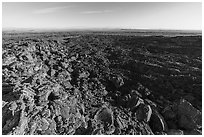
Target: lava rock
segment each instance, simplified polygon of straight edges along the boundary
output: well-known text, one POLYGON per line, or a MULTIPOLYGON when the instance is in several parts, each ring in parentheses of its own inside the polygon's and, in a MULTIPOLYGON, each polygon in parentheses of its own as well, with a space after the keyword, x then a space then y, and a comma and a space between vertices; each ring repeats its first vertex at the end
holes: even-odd
MULTIPOLYGON (((136 33, 116 32, 105 32, 101 33, 97 32, 69 32, 57 32, 27 33, 11 33, 3 32, 2 45, 2 119, 2 133, 12 135, 63 135, 84 134, 88 135, 95 134, 110 135, 114 134, 125 135, 143 134, 147 135, 184 134, 202 134, 201 118, 202 102, 202 36, 177 36, 173 37, 165 36, 132 36, 136 33), (181 97, 188 101, 181 100, 177 102, 181 97), (168 130, 165 123, 167 123, 170 130, 168 130)), ((151 35, 158 34, 151 32, 151 35)))
POLYGON ((163 115, 166 120, 174 120, 176 117, 176 113, 173 111, 171 106, 167 106, 162 112, 163 115))
POLYGON ((140 104, 137 109, 135 113, 136 113, 136 116, 138 121, 142 121, 149 122, 150 118, 152 114, 152 110, 150 106, 151 105, 140 104))
POLYGON ((179 127, 182 128, 189 130, 195 129, 197 128, 201 128, 202 126, 202 115, 200 111, 195 108, 187 101, 183 99, 182 98, 179 102, 177 107, 179 120, 179 127))
POLYGON ((201 130, 193 129, 195 130, 185 131, 184 130, 184 135, 202 135, 202 131, 201 130))
POLYGON ((163 117, 161 116, 163 115, 161 115, 155 110, 154 109, 149 122, 150 127, 154 133, 159 132, 167 131, 167 125, 163 117))
POLYGON ((121 76, 115 76, 111 78, 111 80, 115 86, 117 88, 122 87, 120 86, 124 85, 124 82, 121 76))
POLYGON ((179 130, 171 129, 167 131, 167 135, 184 135, 184 132, 181 130, 179 130))
POLYGON ((101 122, 105 125, 103 126, 108 126, 108 127, 113 124, 113 112, 111 111, 112 110, 106 107, 104 107, 100 109, 96 114, 94 118, 96 121, 100 123, 101 122))

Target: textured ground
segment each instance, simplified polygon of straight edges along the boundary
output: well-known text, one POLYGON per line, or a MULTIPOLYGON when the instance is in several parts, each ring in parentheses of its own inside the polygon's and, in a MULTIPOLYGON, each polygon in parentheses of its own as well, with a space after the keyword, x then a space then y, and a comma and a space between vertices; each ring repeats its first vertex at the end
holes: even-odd
POLYGON ((48 135, 63 134, 61 135, 72 134, 78 135, 87 134, 91 135, 103 134, 107 135, 112 134, 123 134, 127 135, 136 134, 202 134, 202 36, 177 36, 173 37, 165 36, 144 36, 99 34, 71 33, 41 33, 39 34, 11 34, 3 35, 2 56, 2 105, 2 128, 3 134, 43 134, 48 135))

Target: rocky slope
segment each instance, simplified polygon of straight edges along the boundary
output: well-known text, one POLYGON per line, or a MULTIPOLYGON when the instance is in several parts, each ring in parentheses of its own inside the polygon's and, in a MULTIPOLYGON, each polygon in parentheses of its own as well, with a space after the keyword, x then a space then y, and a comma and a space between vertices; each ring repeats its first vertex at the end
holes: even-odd
POLYGON ((176 135, 185 134, 202 134, 202 49, 202 40, 201 36, 179 36, 173 37, 153 36, 143 37, 145 36, 111 35, 82 34, 58 33, 42 33, 42 34, 3 36, 2 55, 2 134, 23 135, 95 135, 103 134, 108 135, 114 134, 119 135, 143 134, 147 135, 160 134, 176 135))

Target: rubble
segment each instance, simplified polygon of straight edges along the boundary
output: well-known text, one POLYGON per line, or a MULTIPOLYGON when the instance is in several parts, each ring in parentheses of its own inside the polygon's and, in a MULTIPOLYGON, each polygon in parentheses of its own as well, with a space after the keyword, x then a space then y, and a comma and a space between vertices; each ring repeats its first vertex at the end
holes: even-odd
POLYGON ((60 33, 45 32, 33 34, 31 38, 26 32, 13 35, 4 34, 2 41, 2 135, 114 135, 179 135, 187 135, 202 134, 202 61, 201 57, 202 39, 200 36, 178 36, 172 37, 120 35, 105 33, 59 32, 60 33))

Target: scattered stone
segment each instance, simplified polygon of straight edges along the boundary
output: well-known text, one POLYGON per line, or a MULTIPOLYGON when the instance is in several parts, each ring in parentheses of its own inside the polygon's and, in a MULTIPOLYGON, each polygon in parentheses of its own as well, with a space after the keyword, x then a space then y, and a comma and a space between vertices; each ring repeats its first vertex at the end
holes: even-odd
POLYGON ((149 105, 141 104, 140 104, 135 113, 136 113, 136 116, 138 121, 142 121, 149 122, 150 119, 152 114, 152 110, 150 106, 149 105))
POLYGON ((39 120, 38 125, 37 123, 38 130, 44 131, 48 129, 49 125, 49 123, 45 118, 41 118, 43 119, 39 120))
POLYGON ((34 33, 30 34, 24 33, 15 34, 3 32, 2 45, 2 134, 7 135, 74 135, 72 134, 89 135, 93 134, 100 135, 110 135, 114 134, 123 135, 136 135, 140 134, 147 135, 162 135, 171 134, 175 135, 186 134, 202 134, 202 120, 201 116, 202 104, 202 61, 201 57, 202 41, 202 36, 176 36, 172 37, 166 36, 153 36, 143 37, 133 36, 134 33, 117 35, 114 31, 114 35, 104 32, 98 35, 98 32, 91 33, 71 32, 50 32, 34 33), (167 130, 166 122, 169 125, 167 130), (193 50, 186 50, 188 48, 193 50))
POLYGON ((117 76, 115 76, 111 78, 111 80, 115 86, 117 88, 122 87, 120 86, 124 85, 124 82, 122 78, 123 77, 117 76))

